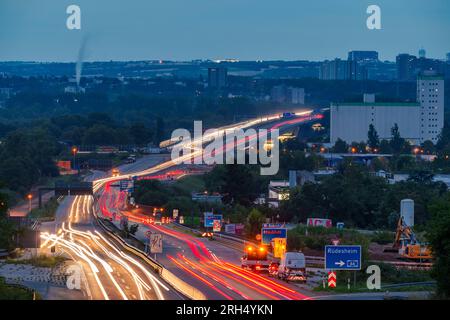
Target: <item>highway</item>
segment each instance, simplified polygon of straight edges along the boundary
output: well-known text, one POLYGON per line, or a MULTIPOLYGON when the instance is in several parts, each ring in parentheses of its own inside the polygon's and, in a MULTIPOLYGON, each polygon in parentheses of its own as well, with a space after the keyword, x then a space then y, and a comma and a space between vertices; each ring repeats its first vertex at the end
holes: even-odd
POLYGON ((111 218, 114 211, 118 213, 114 222, 116 226, 120 226, 120 215, 126 215, 131 223, 139 223, 139 228, 135 236, 141 241, 146 242, 148 231, 163 234, 164 254, 157 254, 156 260, 174 274, 188 283, 202 291, 208 299, 221 300, 262 300, 266 299, 275 300, 283 299, 292 300, 301 300, 309 297, 304 293, 300 293, 298 287, 258 274, 241 269, 240 262, 244 247, 238 249, 225 245, 218 241, 212 241, 182 232, 171 225, 158 225, 147 222, 148 216, 142 214, 140 210, 126 211, 121 208, 125 192, 120 192, 118 187, 112 187, 111 183, 107 183, 104 192, 100 200, 100 205, 105 216, 111 218))
MULTIPOLYGON (((199 238, 163 225, 148 224, 147 218, 135 212, 128 212, 123 209, 126 196, 125 192, 120 192, 115 181, 129 177, 128 172, 120 177, 100 179, 95 181, 95 189, 100 196, 99 201, 100 212, 105 218, 114 219, 113 223, 119 226, 120 216, 123 214, 128 216, 130 222, 136 222, 140 224, 136 237, 145 242, 147 230, 163 234, 164 254, 157 254, 157 261, 174 274, 204 293, 208 299, 223 300, 260 300, 264 299, 277 300, 281 299, 290 300, 298 300, 310 298, 304 293, 300 293, 298 287, 258 274, 241 269, 240 264, 240 258, 243 252, 223 245, 217 242, 199 238)), ((155 176, 164 171, 177 169, 175 163, 170 160, 145 170, 134 172, 134 176, 142 177, 151 175, 155 176)), ((311 121, 311 117, 302 117, 288 120, 279 119, 277 123, 268 125, 270 129, 277 129, 284 126, 290 126, 311 121)), ((194 156, 201 156, 201 150, 194 156)), ((256 135, 250 139, 256 139, 256 135)), ((232 145, 225 148, 235 147, 232 145)), ((122 168, 121 172, 125 173, 122 168)))
MULTIPOLYGON (((61 250, 67 254, 82 267, 83 287, 90 299, 97 300, 152 300, 179 299, 183 298, 165 282, 138 257, 126 252, 118 241, 108 236, 97 224, 93 216, 93 196, 76 196, 74 197, 66 197, 58 209, 54 229, 41 232, 42 248, 51 247, 55 245, 61 250)), ((146 156, 139 161, 124 168, 130 170, 142 169, 148 165, 153 165, 163 159, 153 158, 150 162, 146 156)), ((91 178, 95 178, 102 175, 97 171, 91 178)))

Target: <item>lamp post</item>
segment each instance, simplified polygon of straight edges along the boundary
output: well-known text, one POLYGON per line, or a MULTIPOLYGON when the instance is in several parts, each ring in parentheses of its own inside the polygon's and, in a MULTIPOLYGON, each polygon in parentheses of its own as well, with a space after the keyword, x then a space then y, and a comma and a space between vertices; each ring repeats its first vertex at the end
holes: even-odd
POLYGON ((31 214, 32 205, 31 201, 33 196, 31 195, 33 194, 28 194, 27 197, 29 204, 29 211, 31 214))
MULTIPOLYGON (((72 151, 71 149, 73 156, 73 166, 75 170, 76 167, 76 155, 78 151, 78 148, 76 146, 72 147, 72 151)), ((78 174, 79 172, 79 167, 78 169, 78 174)))

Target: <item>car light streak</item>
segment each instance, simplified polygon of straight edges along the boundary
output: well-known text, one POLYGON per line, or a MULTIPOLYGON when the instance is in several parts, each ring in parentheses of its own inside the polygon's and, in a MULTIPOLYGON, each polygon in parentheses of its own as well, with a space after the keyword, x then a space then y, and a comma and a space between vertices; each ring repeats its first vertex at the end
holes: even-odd
POLYGON ((198 275, 184 266, 174 258, 169 255, 166 256, 176 265, 194 277, 198 279, 207 285, 212 289, 220 294, 224 297, 229 300, 233 300, 231 296, 228 295, 219 289, 213 284, 207 280, 198 275))

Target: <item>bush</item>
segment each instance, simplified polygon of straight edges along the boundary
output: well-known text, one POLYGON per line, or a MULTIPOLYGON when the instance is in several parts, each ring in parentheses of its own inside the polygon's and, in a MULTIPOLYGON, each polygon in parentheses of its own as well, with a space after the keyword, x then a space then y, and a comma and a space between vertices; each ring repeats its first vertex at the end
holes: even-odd
POLYGON ((308 227, 304 225, 300 225, 295 228, 288 231, 288 250, 303 250, 306 248, 317 250, 324 250, 325 245, 331 245, 333 240, 339 240, 340 245, 362 245, 362 254, 363 260, 368 260, 368 250, 370 239, 354 230, 349 230, 347 229, 343 230, 334 228, 314 227, 308 227))
POLYGON ((32 210, 30 216, 33 218, 55 218, 57 209, 58 209, 59 204, 56 197, 53 197, 46 203, 41 207, 43 208, 36 208, 32 210))
POLYGON ((377 232, 371 237, 372 242, 375 242, 382 245, 388 244, 393 242, 394 240, 394 234, 393 232, 385 231, 379 231, 381 232, 377 232))
POLYGON ((5 284, 4 279, 5 278, 0 277, 0 300, 31 300, 33 299, 33 295, 31 290, 28 290, 24 288, 9 285, 5 284))

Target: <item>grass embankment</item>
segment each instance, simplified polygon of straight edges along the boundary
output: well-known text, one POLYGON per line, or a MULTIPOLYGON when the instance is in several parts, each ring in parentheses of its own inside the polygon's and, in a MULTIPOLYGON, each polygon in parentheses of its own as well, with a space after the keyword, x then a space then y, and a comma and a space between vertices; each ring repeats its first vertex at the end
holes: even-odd
POLYGON ((202 175, 191 175, 183 177, 175 182, 174 187, 180 191, 186 193, 190 194, 193 190, 199 192, 203 190, 205 190, 205 183, 202 175))
POLYGON ((44 204, 43 204, 42 208, 36 208, 31 210, 30 217, 33 218, 43 220, 52 220, 55 218, 57 209, 58 209, 59 204, 56 197, 52 197, 49 201, 44 204))
POLYGON ((30 258, 32 259, 8 259, 6 262, 10 264, 22 264, 31 265, 35 267, 48 268, 53 268, 57 266, 67 260, 67 258, 59 256, 55 256, 39 255, 41 256, 30 258))
MULTIPOLYGON (((33 291, 31 290, 26 289, 19 286, 9 285, 4 282, 4 278, 0 277, 0 300, 32 300, 33 298, 33 291)), ((39 295, 35 294, 35 299, 40 299, 39 295)))
MULTIPOLYGON (((435 287, 433 285, 427 286, 420 284, 407 286, 389 287, 391 285, 413 283, 428 282, 433 280, 429 271, 421 271, 398 269, 391 265, 381 263, 376 265, 380 266, 381 280, 381 289, 376 291, 394 291, 398 292, 403 291, 433 291, 435 287)), ((356 272, 356 286, 354 282, 355 273, 352 271, 336 271, 337 287, 335 288, 331 288, 325 287, 321 284, 314 289, 316 291, 320 291, 340 293, 365 292, 372 292, 375 290, 368 290, 366 281, 371 274, 366 274, 367 265, 361 269, 363 270, 356 272), (350 282, 350 289, 348 289, 348 282, 350 282)))
POLYGON ((364 235, 355 230, 349 229, 326 228, 322 227, 308 227, 305 225, 300 225, 288 231, 288 247, 291 250, 298 250, 305 251, 305 249, 310 249, 323 251, 325 246, 333 243, 331 241, 338 240, 340 245, 362 245, 362 257, 363 261, 368 260, 368 248, 371 241, 370 236, 364 235))

